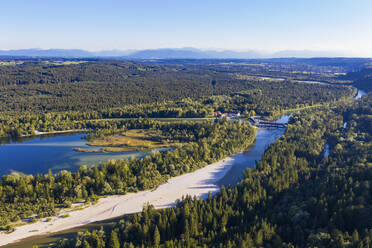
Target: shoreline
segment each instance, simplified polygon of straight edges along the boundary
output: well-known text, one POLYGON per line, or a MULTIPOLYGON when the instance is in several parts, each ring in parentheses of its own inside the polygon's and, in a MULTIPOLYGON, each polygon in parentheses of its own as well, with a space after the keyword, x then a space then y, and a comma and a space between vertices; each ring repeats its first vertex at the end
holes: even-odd
POLYGON ((68 129, 70 130, 53 131, 48 132, 38 131, 36 130, 34 134, 28 135, 22 135, 18 137, 28 137, 44 135, 53 134, 69 133, 82 132, 89 131, 85 129, 68 129))
POLYGON ((0 246, 6 245, 29 237, 52 233, 84 225, 91 223, 142 211, 143 205, 147 203, 154 205, 155 209, 171 207, 176 206, 176 201, 186 195, 195 196, 202 199, 206 199, 209 193, 214 194, 220 191, 220 187, 218 183, 227 173, 232 167, 232 161, 237 159, 236 156, 241 152, 187 174, 171 178, 165 183, 155 189, 122 195, 115 195, 103 197, 99 199, 97 204, 86 207, 81 210, 63 211, 57 216, 51 217, 51 221, 46 222, 44 218, 34 223, 20 226, 16 228, 14 232, 8 234, 4 233, 0 233, 0 246), (69 217, 63 218, 67 213, 69 217))
POLYGON ((65 133, 76 132, 87 131, 83 129, 70 129, 68 130, 54 131, 46 132, 38 131, 36 130, 34 135, 41 135, 52 134, 65 133))

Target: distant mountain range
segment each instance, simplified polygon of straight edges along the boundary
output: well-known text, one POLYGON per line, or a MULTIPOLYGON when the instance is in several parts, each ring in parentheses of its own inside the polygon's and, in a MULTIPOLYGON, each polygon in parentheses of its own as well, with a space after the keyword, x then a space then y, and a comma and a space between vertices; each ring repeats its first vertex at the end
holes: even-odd
POLYGON ((74 58, 85 58, 108 57, 121 57, 131 59, 240 59, 263 58, 273 58, 296 57, 300 58, 311 57, 336 57, 345 56, 345 54, 325 51, 297 50, 290 50, 273 53, 267 53, 255 51, 254 50, 241 52, 239 51, 225 50, 221 51, 213 50, 204 50, 193 48, 165 48, 163 49, 133 50, 112 50, 92 52, 84 50, 76 49, 32 49, 10 50, 0 50, 0 56, 12 56, 35 57, 51 57, 74 58))
POLYGON ((0 50, 0 56, 14 56, 37 57, 53 57, 72 58, 85 57, 83 58, 102 57, 110 57, 127 56, 134 51, 120 51, 116 50, 104 51, 92 52, 84 50, 76 49, 22 49, 20 50, 0 50))

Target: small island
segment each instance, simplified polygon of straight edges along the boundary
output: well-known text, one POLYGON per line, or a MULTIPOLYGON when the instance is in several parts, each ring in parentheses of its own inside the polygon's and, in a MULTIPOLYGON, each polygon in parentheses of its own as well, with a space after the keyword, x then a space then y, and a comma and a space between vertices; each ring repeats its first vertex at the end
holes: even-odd
POLYGON ((75 148, 74 151, 79 152, 95 153, 114 152, 124 152, 147 151, 152 149, 163 148, 178 147, 182 145, 181 143, 177 142, 166 137, 162 135, 160 130, 154 129, 132 129, 115 135, 105 136, 99 136, 91 135, 87 136, 88 145, 94 147, 100 147, 100 149, 79 148, 75 148))

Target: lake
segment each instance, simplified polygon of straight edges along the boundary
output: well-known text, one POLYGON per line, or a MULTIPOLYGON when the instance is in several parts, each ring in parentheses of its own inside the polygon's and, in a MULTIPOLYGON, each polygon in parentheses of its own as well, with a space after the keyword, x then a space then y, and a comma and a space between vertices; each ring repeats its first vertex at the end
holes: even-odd
MULTIPOLYGON (((113 153, 106 152, 104 153, 96 153, 76 152, 73 148, 90 148, 84 138, 85 134, 79 133, 69 134, 64 134, 41 136, 18 138, 17 140, 1 139, 0 154, 0 175, 8 174, 12 172, 21 172, 25 174, 41 174, 48 173, 49 168, 54 172, 62 170, 76 171, 82 165, 90 166, 99 164, 111 159, 127 159, 133 157, 144 157, 151 152, 135 152, 113 153)), ((166 148, 156 150, 166 150, 166 148)))
MULTIPOLYGON (((141 158, 149 154, 152 151, 142 152, 135 152, 113 153, 108 152, 102 153, 96 153, 76 152, 73 148, 90 148, 84 138, 85 134, 81 133, 47 135, 18 138, 16 140, 6 139, 0 140, 1 145, 0 148, 0 175, 8 174, 14 172, 21 172, 25 174, 41 174, 48 173, 49 168, 54 173, 63 170, 75 171, 81 166, 86 165, 88 166, 97 165, 111 159, 117 160, 122 159, 127 159, 133 157, 141 158)), ((235 157, 233 167, 221 181, 225 184, 234 184, 240 180, 242 175, 242 171, 248 168, 252 168, 260 158, 267 146, 273 142, 283 134, 284 129, 272 129, 258 128, 257 133, 256 141, 249 150, 240 154, 235 157)), ((284 115, 277 122, 287 122, 290 115, 284 115)), ((159 150, 166 150, 170 148, 156 149, 159 150)))
MULTIPOLYGON (((285 129, 279 128, 258 128, 257 131, 256 141, 247 151, 233 156, 233 159, 231 168, 219 182, 219 185, 234 185, 238 183, 243 176, 242 170, 244 172, 247 168, 251 168, 255 165, 256 161, 259 161, 266 148, 277 139, 285 132, 285 129)), ((21 248, 26 247, 30 247, 35 244, 37 244, 41 247, 49 247, 49 243, 61 238, 72 238, 76 236, 76 232, 79 231, 99 229, 99 226, 103 225, 106 227, 112 226, 114 222, 123 217, 117 218, 90 224, 65 230, 57 233, 47 234, 39 236, 30 237, 19 242, 7 245, 4 247, 17 247, 21 248)), ((33 142, 39 143, 47 141, 51 144, 53 140, 56 141, 55 138, 60 138, 66 141, 58 144, 60 147, 63 143, 69 147, 69 151, 77 145, 86 146, 85 141, 81 139, 84 136, 80 134, 78 135, 70 135, 63 137, 54 137, 44 141, 38 140, 33 140, 33 142), (80 136, 77 140, 76 138, 80 136)), ((278 122, 288 122, 290 115, 285 115, 276 121, 278 122)), ((19 144, 27 143, 32 141, 27 141, 19 144)), ((83 154, 88 156, 91 154, 83 154)))

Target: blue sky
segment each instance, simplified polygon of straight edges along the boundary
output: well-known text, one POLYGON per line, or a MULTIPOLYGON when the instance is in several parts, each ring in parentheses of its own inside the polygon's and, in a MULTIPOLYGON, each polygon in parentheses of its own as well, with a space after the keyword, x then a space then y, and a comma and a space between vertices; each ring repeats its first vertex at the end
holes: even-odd
POLYGON ((205 49, 261 50, 266 51, 291 50, 313 50, 344 51, 346 55, 365 56, 372 56, 372 0, 366 0, 186 0, 59 0, 0 0, 0 49, 43 48, 74 48, 92 50, 131 49, 193 47, 205 49))

